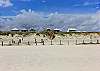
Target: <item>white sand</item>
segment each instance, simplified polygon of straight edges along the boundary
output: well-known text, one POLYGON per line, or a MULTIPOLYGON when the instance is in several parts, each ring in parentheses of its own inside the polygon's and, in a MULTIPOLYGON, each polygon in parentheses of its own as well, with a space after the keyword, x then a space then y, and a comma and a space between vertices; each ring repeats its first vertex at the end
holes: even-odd
MULTIPOLYGON (((20 45, 19 46, 17 45, 18 39, 22 38, 17 36, 13 36, 15 37, 7 36, 0 36, 3 39, 0 39, 0 71, 100 71, 100 44, 96 44, 80 45, 76 45, 76 41, 77 39, 77 43, 82 43, 83 39, 84 39, 86 43, 90 42, 90 36, 76 36, 78 35, 64 37, 60 36, 56 36, 56 37, 53 41, 53 45, 50 45, 50 40, 46 38, 48 37, 43 38, 43 36, 39 36, 32 35, 25 37, 24 38, 24 39, 20 45), (15 40, 16 42, 17 43, 11 46, 1 46, 1 41, 4 41, 4 44, 9 44, 9 40, 10 42, 13 38, 14 42, 15 40), (44 39, 45 43, 45 45, 42 45, 42 43, 37 43, 39 44, 36 46, 33 39, 37 38, 37 41, 40 42, 41 39, 44 39), (62 44, 64 45, 58 45, 60 44, 60 40, 62 40, 62 44), (31 45, 27 45, 28 40, 29 41, 31 45)), ((99 37, 93 37, 92 42, 96 43, 97 38, 99 40, 100 40, 99 37)))
POLYGON ((26 46, 28 47, 22 46, 23 47, 16 46, 12 47, 14 46, 8 46, 10 47, 5 46, 0 48, 0 71, 100 71, 100 50, 99 45, 95 45, 89 46, 91 45, 81 46, 83 45, 75 46, 66 46, 62 45, 60 46, 58 45, 54 46, 56 45, 46 46, 47 45, 43 46, 44 45, 40 46, 39 45, 37 46, 26 46))

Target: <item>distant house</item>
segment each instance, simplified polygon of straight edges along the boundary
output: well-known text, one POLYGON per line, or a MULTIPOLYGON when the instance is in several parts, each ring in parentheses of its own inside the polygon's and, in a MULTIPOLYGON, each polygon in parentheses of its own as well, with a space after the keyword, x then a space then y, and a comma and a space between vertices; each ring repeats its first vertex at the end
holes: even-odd
POLYGON ((21 32, 28 32, 28 29, 22 28, 24 29, 20 29, 21 32))
POLYGON ((50 28, 46 28, 46 31, 51 31, 53 29, 50 28))
POLYGON ((61 30, 56 28, 55 30, 54 28, 54 32, 60 32, 61 30))
POLYGON ((21 31, 17 28, 14 28, 10 30, 13 32, 17 32, 21 31))
POLYGON ((67 32, 77 32, 77 29, 75 28, 68 28, 67 32))
POLYGON ((31 32, 35 32, 37 31, 33 28, 30 28, 29 31, 31 32))

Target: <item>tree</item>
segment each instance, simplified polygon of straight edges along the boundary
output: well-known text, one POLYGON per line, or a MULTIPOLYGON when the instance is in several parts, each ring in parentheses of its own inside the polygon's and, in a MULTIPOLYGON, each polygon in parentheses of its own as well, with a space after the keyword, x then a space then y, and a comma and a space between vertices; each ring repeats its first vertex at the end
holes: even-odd
POLYGON ((48 37, 51 41, 51 45, 53 45, 52 41, 55 37, 55 35, 53 31, 51 31, 47 32, 47 34, 48 37))

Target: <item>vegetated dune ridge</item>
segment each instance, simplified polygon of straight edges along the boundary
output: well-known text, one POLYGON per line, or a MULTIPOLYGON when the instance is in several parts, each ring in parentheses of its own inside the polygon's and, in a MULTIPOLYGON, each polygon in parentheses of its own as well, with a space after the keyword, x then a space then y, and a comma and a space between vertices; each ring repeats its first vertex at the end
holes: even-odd
POLYGON ((6 32, 8 33, 3 32, 5 33, 0 33, 0 46, 32 46, 39 45, 37 46, 42 45, 47 46, 52 45, 56 45, 54 46, 59 45, 59 46, 63 45, 66 46, 81 45, 91 45, 89 46, 94 45, 99 45, 100 43, 100 34, 99 32, 95 33, 97 32, 91 33, 93 32, 88 33, 87 31, 87 33, 85 32, 81 33, 83 32, 78 32, 64 33, 60 32, 62 33, 55 33, 57 34, 49 33, 50 34, 44 33, 29 33, 31 32, 20 33, 22 32, 16 33, 11 32, 13 33, 6 32))

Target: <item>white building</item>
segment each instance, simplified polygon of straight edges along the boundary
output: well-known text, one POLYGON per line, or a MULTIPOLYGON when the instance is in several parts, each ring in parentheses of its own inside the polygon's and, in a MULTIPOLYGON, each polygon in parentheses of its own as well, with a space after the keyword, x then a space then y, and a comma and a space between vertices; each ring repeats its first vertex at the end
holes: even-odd
POLYGON ((28 32, 28 30, 24 28, 20 29, 21 32, 28 32))
POLYGON ((75 28, 68 28, 67 32, 77 32, 77 29, 75 28))
POLYGON ((54 28, 54 32, 60 32, 61 30, 56 28, 55 30, 54 28))
POLYGON ((19 28, 14 28, 10 30, 13 32, 28 32, 28 30, 24 28, 18 29, 19 28))
POLYGON ((18 32, 21 31, 17 28, 14 28, 10 30, 14 32, 18 32))

